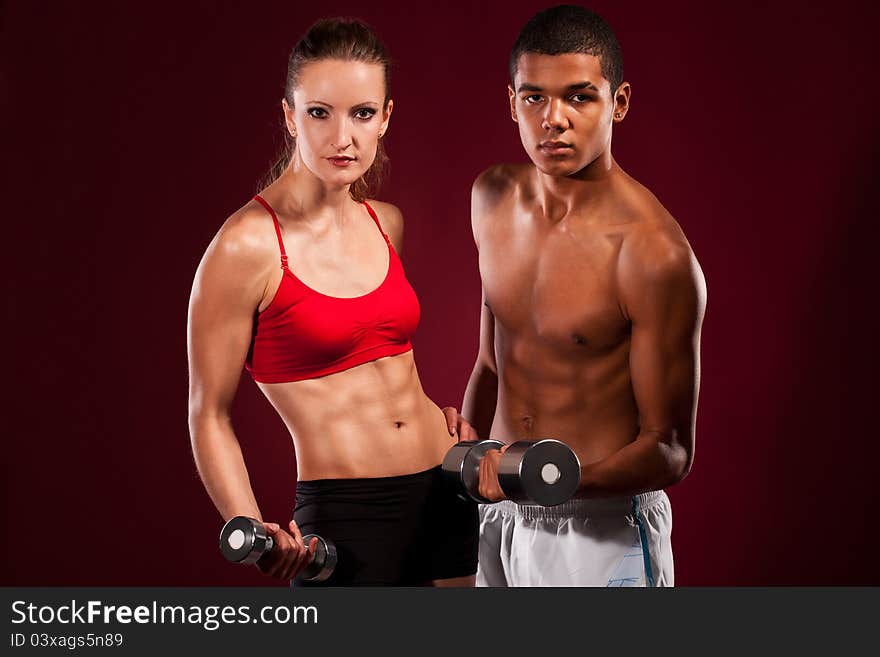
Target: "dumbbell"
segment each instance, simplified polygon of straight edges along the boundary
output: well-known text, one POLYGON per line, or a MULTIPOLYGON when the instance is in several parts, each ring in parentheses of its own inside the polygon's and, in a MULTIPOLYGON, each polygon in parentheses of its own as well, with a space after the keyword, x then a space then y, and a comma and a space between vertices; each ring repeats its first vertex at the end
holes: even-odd
MULTIPOLYGON (((254 564, 274 548, 274 539, 268 534, 264 525, 258 520, 243 516, 236 516, 225 524, 220 534, 220 551, 229 562, 244 564, 254 564)), ((326 580, 332 574, 337 562, 337 551, 334 543, 315 534, 303 535, 303 541, 307 548, 314 536, 318 541, 313 559, 299 575, 304 581, 320 582, 326 580)))
MULTIPOLYGON (((518 441, 510 445, 502 455, 498 470, 499 483, 507 498, 521 504, 535 504, 543 506, 554 506, 569 500, 578 488, 580 480, 580 462, 572 449, 560 441, 552 439, 535 441, 518 441)), ((478 441, 462 441, 453 446, 447 453, 441 466, 444 473, 458 488, 459 496, 472 499, 481 503, 491 503, 478 493, 480 461, 490 449, 502 449, 504 444, 496 440, 478 441)))

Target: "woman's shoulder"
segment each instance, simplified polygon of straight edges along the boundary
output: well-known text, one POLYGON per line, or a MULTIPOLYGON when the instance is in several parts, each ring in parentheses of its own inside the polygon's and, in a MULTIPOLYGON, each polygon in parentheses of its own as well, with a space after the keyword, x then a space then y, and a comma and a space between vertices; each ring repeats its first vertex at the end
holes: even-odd
POLYGON ((402 246, 404 225, 404 222, 402 214, 398 207, 390 203, 373 199, 367 199, 367 203, 375 212, 383 231, 391 241, 394 247, 399 251, 402 246))
POLYGON ((272 219, 267 210, 256 201, 252 199, 228 216, 220 227, 209 248, 214 257, 236 266, 262 268, 270 256, 280 258, 279 246, 272 219))

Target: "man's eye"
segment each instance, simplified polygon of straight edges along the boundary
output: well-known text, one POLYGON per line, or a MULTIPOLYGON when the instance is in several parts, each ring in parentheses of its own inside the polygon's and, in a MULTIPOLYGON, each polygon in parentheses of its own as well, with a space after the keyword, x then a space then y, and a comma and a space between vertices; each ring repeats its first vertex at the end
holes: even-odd
POLYGON ((542 100, 542 96, 535 94, 524 97, 524 102, 528 104, 533 104, 541 101, 542 100))
POLYGON ((314 118, 324 118, 327 116, 327 112, 322 108, 314 107, 316 108, 310 108, 306 111, 308 115, 314 118))
POLYGON ((590 96, 586 94, 574 94, 571 98, 574 102, 581 103, 587 102, 591 100, 590 96))

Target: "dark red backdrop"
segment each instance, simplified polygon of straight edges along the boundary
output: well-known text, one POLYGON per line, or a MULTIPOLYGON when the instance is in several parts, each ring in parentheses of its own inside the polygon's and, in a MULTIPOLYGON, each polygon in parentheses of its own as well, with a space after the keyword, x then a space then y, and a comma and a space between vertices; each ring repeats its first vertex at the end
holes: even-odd
MULTIPOLYGON (((416 353, 425 389, 440 404, 458 404, 476 351, 480 289, 468 218, 469 182, 491 162, 524 159, 506 104, 506 55, 520 25, 547 2, 497 0, 441 10, 433 3, 280 2, 255 9, 244 3, 4 3, 0 22, 4 129, 4 247, 9 288, 3 344, 12 361, 3 385, 7 540, 1 570, 3 585, 276 585, 251 569, 228 566, 215 548, 221 520, 201 486, 191 457, 186 421, 186 306, 195 265, 223 219, 247 200, 279 144, 279 102, 288 51, 298 36, 319 15, 356 15, 375 25, 396 59, 392 89, 396 108, 388 140, 393 170, 382 196, 401 206, 407 221, 405 264, 424 306, 416 353)), ((877 11, 843 1, 806 9, 802 3, 604 2, 592 4, 617 28, 634 93, 632 110, 615 135, 615 155, 623 167, 652 189, 682 224, 704 268, 709 288, 695 467, 687 481, 669 490, 674 505, 677 582, 684 585, 807 584, 880 584, 876 561, 875 478, 880 450, 874 430, 877 314, 871 304, 878 207, 872 187, 878 139, 873 61, 877 11)), ((294 453, 282 425, 250 380, 243 378, 234 418, 264 516, 286 519, 293 501, 294 453)))

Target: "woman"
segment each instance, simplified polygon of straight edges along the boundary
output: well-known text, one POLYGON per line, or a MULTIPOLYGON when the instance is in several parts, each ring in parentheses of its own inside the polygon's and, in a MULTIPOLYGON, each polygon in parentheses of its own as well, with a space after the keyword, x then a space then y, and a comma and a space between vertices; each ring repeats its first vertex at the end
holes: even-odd
POLYGON ((377 37, 359 21, 333 19, 316 22, 291 53, 282 108, 290 146, 277 178, 249 203, 228 218, 208 248, 196 274, 189 310, 190 428, 196 463, 207 490, 225 520, 240 514, 262 520, 228 413, 243 364, 293 435, 299 478, 294 515, 287 532, 276 523, 265 523, 278 545, 260 569, 273 576, 291 580, 308 564, 316 545, 303 546, 302 534, 314 533, 334 541, 340 558, 328 585, 472 585, 476 568, 477 522, 475 505, 461 501, 444 486, 439 467, 456 434, 472 432, 453 409, 439 409, 422 391, 410 343, 419 319, 419 304, 398 260, 403 228, 401 213, 391 204, 365 200, 367 177, 382 161, 381 138, 387 129, 393 106, 388 93, 389 59, 377 37))

